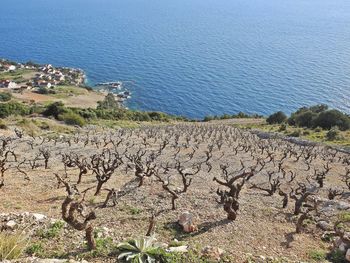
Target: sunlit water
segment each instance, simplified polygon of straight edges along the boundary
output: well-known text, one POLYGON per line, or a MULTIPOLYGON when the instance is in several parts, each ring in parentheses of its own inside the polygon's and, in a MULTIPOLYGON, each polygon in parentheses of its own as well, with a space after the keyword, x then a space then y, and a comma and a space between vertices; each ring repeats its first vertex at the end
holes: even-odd
POLYGON ((77 67, 85 69, 90 83, 119 80, 131 80, 136 82, 131 88, 133 98, 127 103, 130 108, 146 110, 156 110, 198 118, 211 114, 235 113, 241 111, 252 113, 267 114, 279 110, 289 113, 300 106, 325 103, 344 111, 350 113, 350 0, 156 0, 1 0, 0 31, 0 57, 21 61, 33 60, 40 63, 77 67))

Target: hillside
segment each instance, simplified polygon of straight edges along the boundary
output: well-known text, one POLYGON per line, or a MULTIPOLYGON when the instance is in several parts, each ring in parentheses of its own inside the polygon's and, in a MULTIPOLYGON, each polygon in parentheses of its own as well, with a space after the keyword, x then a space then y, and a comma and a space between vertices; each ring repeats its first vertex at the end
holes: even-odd
POLYGON ((249 130, 233 127, 235 121, 215 122, 205 123, 165 123, 161 125, 138 124, 133 128, 109 128, 88 125, 82 128, 71 128, 70 134, 57 131, 53 134, 49 132, 34 136, 13 127, 2 131, 0 161, 2 172, 1 182, 0 223, 7 240, 16 233, 24 237, 26 241, 18 262, 40 262, 30 256, 42 258, 85 259, 91 262, 114 262, 122 250, 115 247, 118 243, 143 236, 148 232, 154 233, 160 246, 179 247, 188 252, 178 253, 159 248, 152 252, 154 257, 163 262, 324 262, 327 257, 330 262, 341 262, 349 246, 347 234, 350 213, 348 200, 350 176, 349 172, 350 158, 349 154, 321 145, 299 145, 277 138, 262 139, 249 130), (184 228, 178 224, 178 219, 186 210, 184 228), (89 234, 94 233, 95 246, 89 234), (90 244, 86 243, 86 233, 90 244))

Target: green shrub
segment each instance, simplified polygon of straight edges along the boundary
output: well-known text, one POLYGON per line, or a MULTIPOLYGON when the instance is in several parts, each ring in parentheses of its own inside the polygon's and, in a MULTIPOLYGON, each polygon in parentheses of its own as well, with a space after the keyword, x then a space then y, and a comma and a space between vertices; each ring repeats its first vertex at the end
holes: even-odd
POLYGON ((312 126, 316 127, 318 126, 325 129, 330 129, 335 126, 338 126, 340 130, 346 130, 350 129, 350 117, 345 114, 337 110, 328 110, 320 113, 315 119, 312 126))
POLYGON ((30 255, 41 255, 44 251, 43 245, 40 243, 34 243, 32 244, 26 248, 26 253, 28 253, 30 255))
POLYGON ((63 121, 68 125, 76 125, 81 127, 85 125, 85 120, 79 115, 71 111, 69 111, 59 115, 58 118, 59 120, 63 121))
POLYGON ((57 119, 59 115, 60 115, 67 112, 67 108, 65 108, 64 104, 61 102, 54 102, 46 107, 46 111, 45 109, 42 114, 47 117, 52 116, 56 118, 57 119))
POLYGON ((287 130, 287 126, 285 123, 281 125, 280 126, 278 131, 280 132, 285 131, 287 130))
POLYGON ((312 133, 308 130, 304 130, 303 133, 303 135, 310 135, 312 133))
POLYGON ((0 101, 2 102, 6 102, 10 100, 11 100, 12 96, 12 94, 5 92, 0 92, 0 101))
POLYGON ((314 120, 317 116, 317 113, 315 113, 309 110, 302 112, 301 113, 296 115, 295 118, 295 125, 299 127, 311 127, 314 120))
POLYGON ((22 103, 14 102, 10 101, 12 102, 5 103, 1 103, 0 106, 0 118, 5 118, 11 115, 20 115, 25 116, 23 115, 28 115, 30 111, 29 107, 22 103))
POLYGON ((5 130, 8 128, 7 125, 0 120, 0 129, 5 130))
POLYGON ((7 260, 16 259, 20 257, 24 250, 27 244, 27 238, 19 234, 0 233, 0 260, 7 260))
POLYGON ((108 93, 105 97, 103 101, 99 101, 98 104, 97 108, 100 109, 116 109, 120 108, 120 104, 116 101, 115 97, 112 93, 108 93))
POLYGON ((273 124, 280 124, 286 121, 287 120, 287 116, 281 111, 277 111, 279 112, 274 113, 268 117, 266 121, 268 122, 266 123, 273 124))
POLYGON ((288 135, 291 137, 300 137, 301 133, 301 131, 299 130, 294 130, 293 132, 288 135))
POLYGON ((117 247, 121 252, 118 257, 119 260, 124 258, 127 262, 140 263, 150 263, 155 262, 155 255, 151 252, 153 252, 159 247, 154 244, 155 239, 153 238, 155 237, 143 237, 136 239, 126 242, 120 243, 117 247))
POLYGON ((214 120, 214 117, 209 115, 207 116, 205 116, 203 120, 204 122, 208 122, 209 121, 214 120))
POLYGON ((344 263, 348 261, 345 260, 345 256, 343 252, 338 249, 333 251, 327 256, 327 259, 333 263, 344 263))
POLYGON ((339 220, 342 222, 350 222, 350 212, 344 211, 345 212, 341 212, 338 216, 339 220))
POLYGON ((313 260, 317 261, 318 262, 325 260, 327 255, 327 252, 323 250, 314 250, 309 252, 309 257, 313 260))
POLYGON ((47 230, 40 233, 40 237, 45 238, 52 238, 57 237, 63 228, 65 223, 62 221, 57 221, 53 223, 47 230))
POLYGON ((336 140, 339 136, 339 129, 336 127, 334 127, 330 129, 326 134, 326 140, 331 141, 336 140))
POLYGON ((37 91, 38 94, 44 94, 42 95, 51 94, 56 94, 56 91, 52 89, 50 89, 46 87, 39 87, 39 89, 37 91))

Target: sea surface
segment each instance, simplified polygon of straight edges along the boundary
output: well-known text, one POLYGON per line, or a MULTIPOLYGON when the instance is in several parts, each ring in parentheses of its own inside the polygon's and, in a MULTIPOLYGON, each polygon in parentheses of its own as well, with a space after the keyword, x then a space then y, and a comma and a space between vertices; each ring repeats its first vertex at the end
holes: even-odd
POLYGON ((1 0, 0 15, 0 57, 23 62, 30 60, 40 63, 50 63, 54 65, 84 68, 91 85, 98 82, 121 80, 128 82, 133 95, 126 106, 133 109, 154 110, 196 118, 217 114, 243 112, 267 115, 280 109, 289 113, 302 106, 324 103, 350 114, 350 0, 344 0, 1 0))

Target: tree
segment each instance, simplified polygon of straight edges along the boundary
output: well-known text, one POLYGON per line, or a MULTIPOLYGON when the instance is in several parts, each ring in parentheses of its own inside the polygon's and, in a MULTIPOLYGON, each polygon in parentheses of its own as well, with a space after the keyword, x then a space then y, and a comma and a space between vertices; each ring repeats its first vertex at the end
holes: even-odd
POLYGON ((43 113, 44 116, 52 116, 56 118, 57 119, 59 115, 64 113, 68 111, 67 110, 62 102, 58 101, 60 102, 55 102, 47 106, 46 110, 43 113))
POLYGON ((350 129, 350 117, 343 113, 337 110, 333 109, 333 110, 322 111, 314 121, 313 124, 314 127, 318 127, 318 126, 325 129, 330 129, 335 126, 338 126, 340 130, 346 130, 350 129))
POLYGON ((280 124, 286 121, 287 120, 287 116, 281 111, 277 111, 279 112, 274 113, 268 117, 266 121, 270 124, 280 124))
POLYGON ((295 125, 299 126, 300 127, 306 127, 310 128, 311 127, 314 120, 317 116, 317 113, 312 112, 311 110, 307 110, 307 111, 301 113, 295 116, 295 125))
POLYGON ((118 102, 116 101, 115 97, 112 93, 108 93, 104 99, 103 101, 99 101, 98 104, 97 108, 100 109, 116 109, 120 108, 120 106, 118 102))

